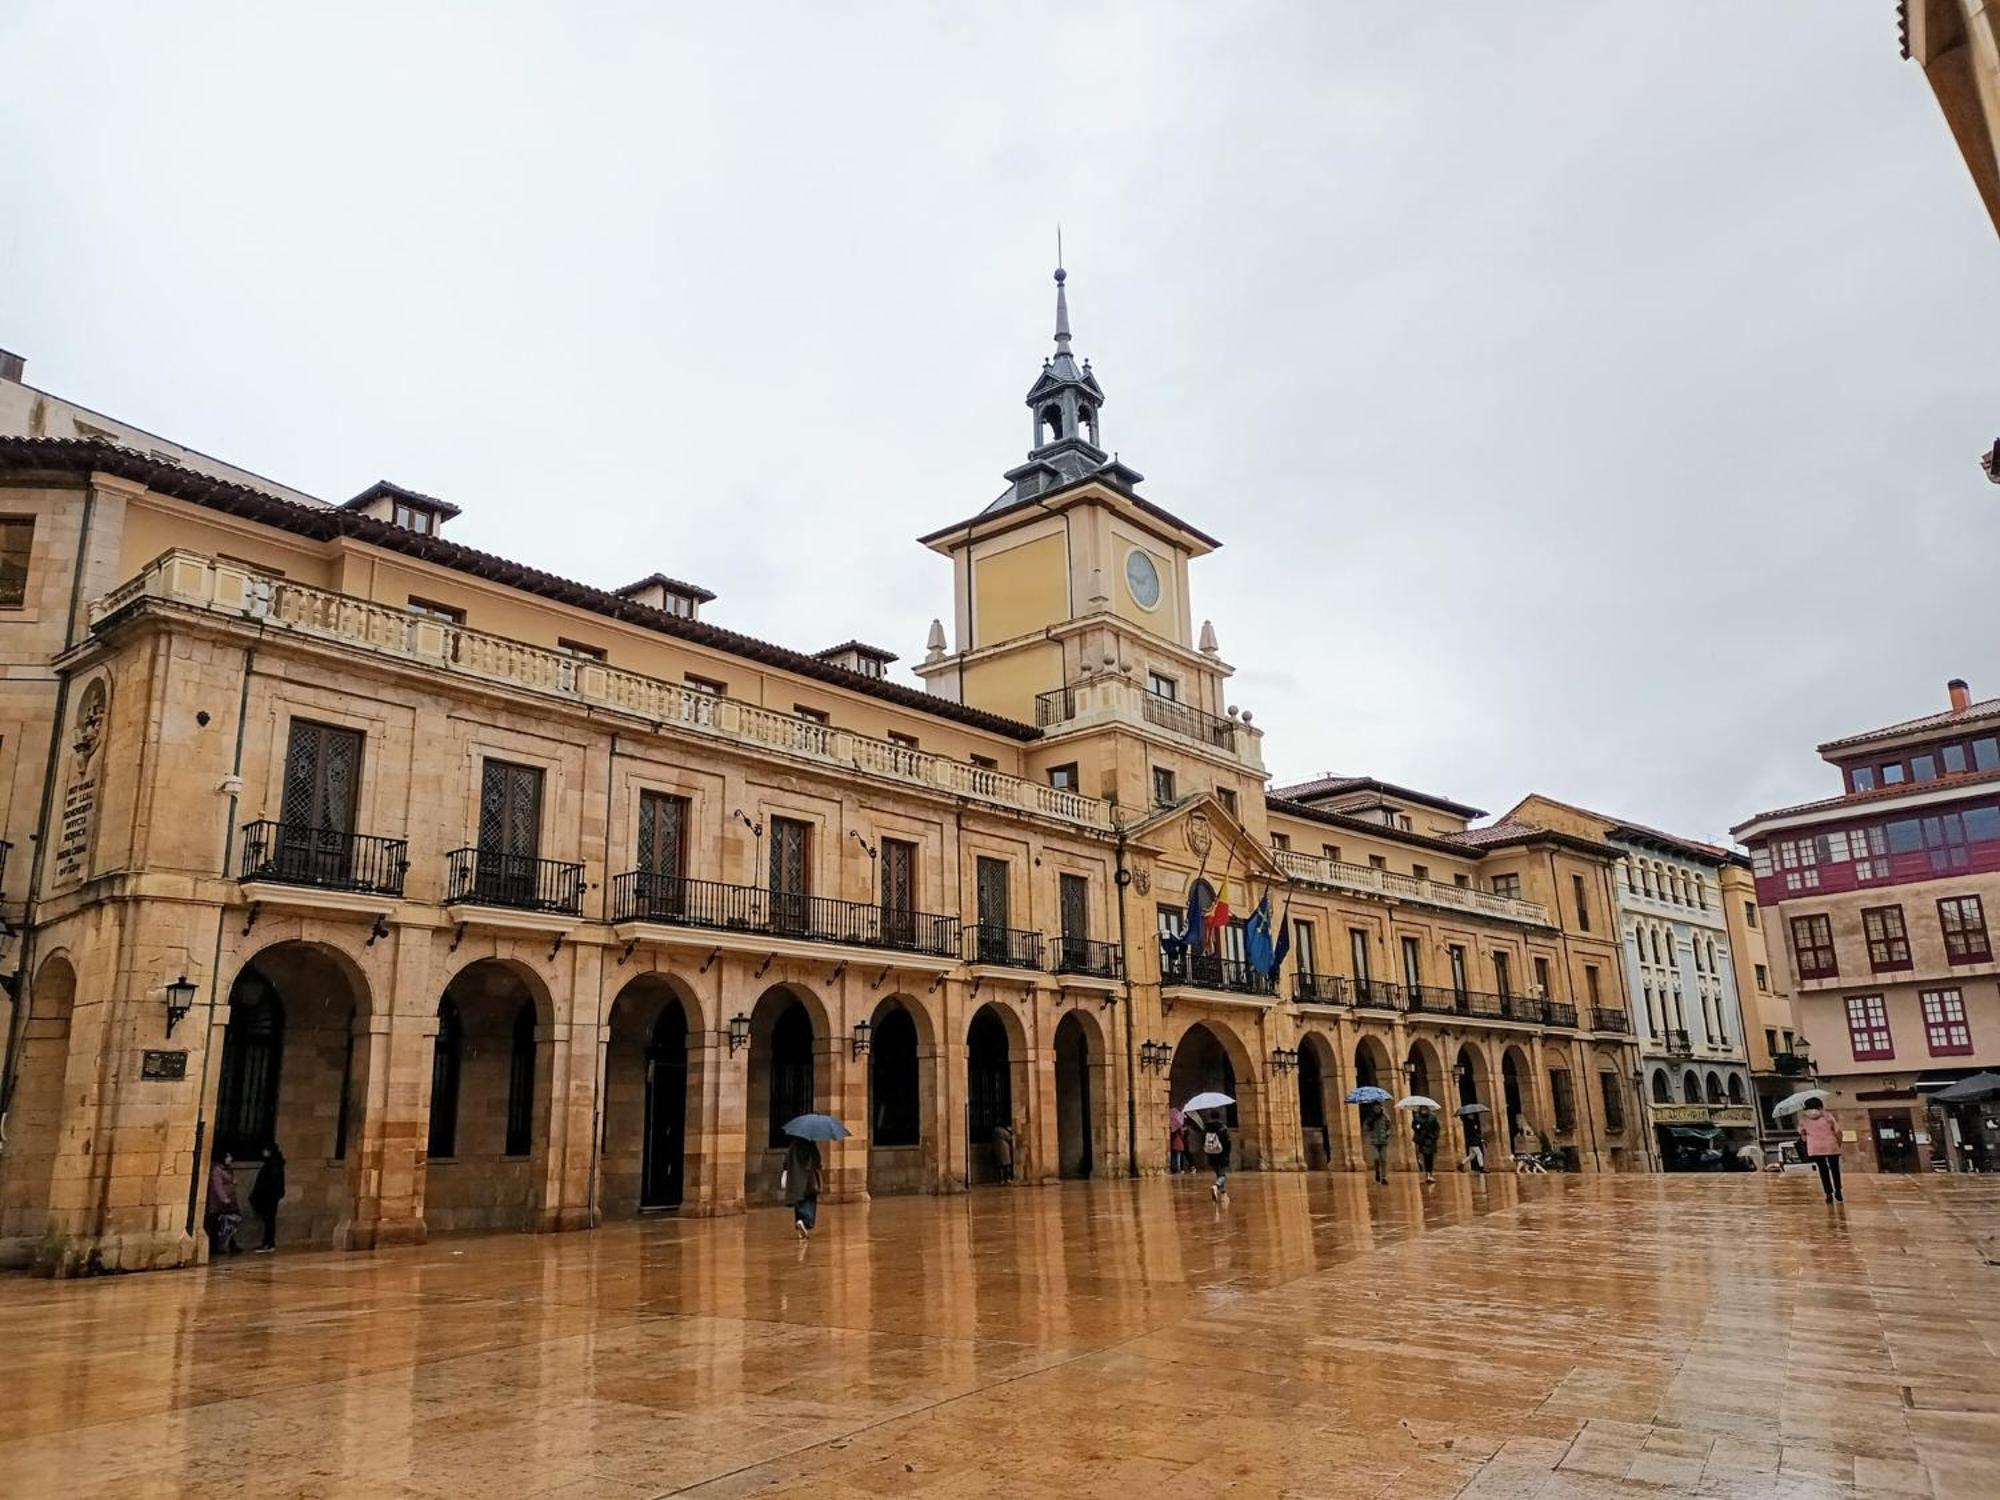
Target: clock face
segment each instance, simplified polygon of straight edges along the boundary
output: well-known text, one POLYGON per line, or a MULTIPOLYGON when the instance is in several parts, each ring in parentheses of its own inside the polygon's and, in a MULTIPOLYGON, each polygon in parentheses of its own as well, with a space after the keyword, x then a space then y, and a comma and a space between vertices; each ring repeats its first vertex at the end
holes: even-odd
POLYGON ((1136 603, 1148 610, 1156 608, 1160 597, 1160 578, 1154 562, 1146 552, 1135 548, 1128 553, 1125 570, 1125 576, 1129 592, 1136 603))

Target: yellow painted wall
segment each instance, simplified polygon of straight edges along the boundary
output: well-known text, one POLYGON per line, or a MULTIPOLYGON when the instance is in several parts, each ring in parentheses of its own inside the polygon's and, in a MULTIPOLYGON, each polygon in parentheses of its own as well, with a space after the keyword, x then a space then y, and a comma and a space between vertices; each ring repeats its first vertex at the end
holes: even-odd
POLYGON ((1045 642, 984 661, 968 664, 964 673, 963 700, 967 705, 1029 723, 1034 721, 1036 694, 1062 686, 1062 653, 1059 643, 1045 642))
MULTIPOLYGON (((1068 561, 1062 535, 1050 534, 1004 551, 975 557, 972 562, 974 645, 981 646, 1039 631, 1069 618, 1068 561)), ((1045 687, 1059 686, 1059 680, 1044 683, 1045 687)), ((967 702, 978 702, 968 694, 967 702)))

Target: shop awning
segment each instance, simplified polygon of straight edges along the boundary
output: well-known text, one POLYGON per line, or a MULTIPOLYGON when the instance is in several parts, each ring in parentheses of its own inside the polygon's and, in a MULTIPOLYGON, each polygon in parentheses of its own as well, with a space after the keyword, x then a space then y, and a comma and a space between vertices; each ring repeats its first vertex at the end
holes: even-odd
POLYGON ((1672 1136, 1706 1141, 1716 1139, 1721 1133, 1721 1129, 1713 1125, 1670 1125, 1663 1128, 1672 1136))

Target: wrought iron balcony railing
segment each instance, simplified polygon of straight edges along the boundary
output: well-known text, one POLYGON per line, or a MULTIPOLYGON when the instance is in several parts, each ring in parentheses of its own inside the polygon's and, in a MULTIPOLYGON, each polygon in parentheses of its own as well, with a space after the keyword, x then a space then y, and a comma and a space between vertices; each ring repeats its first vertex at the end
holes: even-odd
POLYGON ((1063 934, 1055 939, 1055 973, 1116 980, 1122 976, 1122 955, 1117 945, 1110 942, 1063 934))
POLYGON ((1459 1014, 1476 1017, 1496 1019, 1504 1017, 1502 997, 1495 993, 1466 990, 1458 993, 1459 1014))
POLYGON ((1037 932, 981 923, 976 923, 968 931, 968 960, 973 963, 1036 970, 1044 968, 1042 949, 1043 935, 1037 932))
POLYGON ((868 903, 772 891, 766 887, 728 884, 642 870, 623 873, 612 881, 611 919, 614 923, 641 922, 715 930, 731 930, 864 947, 883 948, 945 958, 960 957, 960 918, 868 903))
POLYGON ((1074 687, 1065 687, 1037 694, 1035 724, 1040 728, 1050 728, 1076 717, 1076 696, 1074 687))
POLYGON ((241 880, 401 897, 408 863, 406 841, 355 834, 331 828, 306 828, 269 819, 245 824, 241 880))
POLYGON ((1294 1001, 1298 1003, 1323 1004, 1344 1004, 1347 1000, 1346 980, 1340 976, 1314 973, 1309 971, 1297 971, 1294 976, 1294 1001))
POLYGON ((1540 1025, 1546 1023, 1546 1003, 1537 997, 1515 994, 1502 994, 1497 997, 1500 1002, 1503 1018, 1540 1025))
POLYGON ((1549 1001, 1542 1003, 1545 1011, 1544 1024, 1554 1027, 1573 1029, 1578 1027, 1579 1015, 1577 1007, 1573 1004, 1549 1001))
POLYGON ((1689 1033, 1684 1029, 1668 1029, 1665 1034, 1664 1050, 1670 1055, 1682 1056, 1691 1055, 1692 1045, 1689 1033))
POLYGON ((1271 996, 1274 989, 1272 981, 1241 960, 1161 944, 1161 985, 1189 985, 1200 988, 1258 996, 1271 996))
POLYGON ((580 863, 561 862, 465 846, 447 854, 446 905, 466 903, 573 916, 581 916, 585 867, 580 863))
POLYGON ((1456 1014, 1458 1010, 1457 994, 1452 990, 1430 985, 1408 986, 1409 1008, 1413 1012, 1433 1014, 1456 1014))
POLYGON ((1147 722, 1184 737, 1226 750, 1234 750, 1237 722, 1218 717, 1158 693, 1148 691, 1141 696, 1142 715, 1147 722))
POLYGON ((1347 981, 1351 989, 1354 1005, 1359 1008, 1395 1011, 1403 1008, 1403 996, 1401 987, 1392 982, 1380 980, 1355 978, 1347 981))
POLYGON ((1591 1025, 1593 1030, 1610 1033, 1629 1034, 1631 1029, 1629 1016, 1622 1010, 1595 1005, 1591 1010, 1591 1025))

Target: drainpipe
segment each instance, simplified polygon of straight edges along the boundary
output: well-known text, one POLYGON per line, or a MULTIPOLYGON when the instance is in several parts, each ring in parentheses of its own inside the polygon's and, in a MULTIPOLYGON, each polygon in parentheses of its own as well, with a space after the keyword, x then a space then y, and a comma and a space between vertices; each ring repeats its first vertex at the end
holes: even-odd
MULTIPOLYGON (((4 1130, 18 1072, 21 1041, 26 1019, 27 983, 34 937, 34 916, 42 881, 70 683, 69 671, 60 668, 46 756, 42 791, 33 838, 34 848, 29 884, 23 903, 23 928, 12 980, 13 1007, 10 1014, 4 1072, 0 1080, 0 1149, 4 1149, 4 1130)), ((83 581, 90 549, 97 495, 93 484, 86 488, 64 636, 64 653, 75 644, 83 581)))
POLYGON ((1119 943, 1124 986, 1125 1048, 1127 1069, 1128 1139, 1128 1171, 1135 1180, 1139 1175, 1136 1136, 1137 1118, 1135 1032, 1132 971, 1127 932, 1126 892, 1132 878, 1125 861, 1126 841, 1122 825, 1117 828, 1115 851, 1119 943))
MULTIPOLYGON (((212 1044, 217 1003, 224 930, 228 917, 226 903, 218 911, 215 939, 209 974, 204 1039, 197 1097, 197 1118, 194 1133, 184 1232, 192 1237, 196 1228, 200 1195, 205 1176, 203 1162, 206 1131, 206 1085, 215 1048, 212 1044)), ((239 695, 238 718, 224 830, 221 876, 226 882, 233 855, 240 796, 241 775, 247 726, 247 706, 257 653, 255 646, 246 649, 239 695)))

